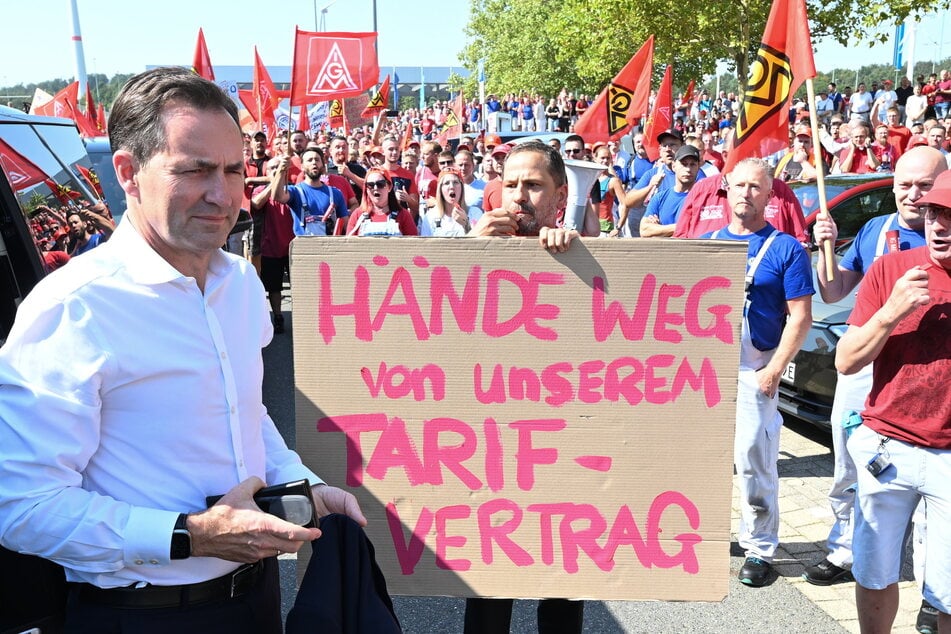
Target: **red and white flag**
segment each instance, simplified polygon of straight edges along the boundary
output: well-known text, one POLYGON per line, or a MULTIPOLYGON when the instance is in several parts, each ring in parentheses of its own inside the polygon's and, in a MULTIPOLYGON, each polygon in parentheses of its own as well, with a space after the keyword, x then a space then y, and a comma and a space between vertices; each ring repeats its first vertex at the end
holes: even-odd
POLYGON ((320 102, 357 95, 375 86, 379 77, 379 68, 375 44, 377 36, 376 32, 315 32, 303 31, 298 28, 296 32, 291 85, 291 104, 296 105, 320 102))
POLYGON ((656 137, 662 132, 671 129, 673 104, 672 92, 672 66, 668 65, 661 83, 650 115, 645 125, 644 130, 643 144, 649 160, 656 161, 659 157, 659 144, 656 137))
POLYGON ((601 92, 575 125, 575 132, 583 137, 585 141, 591 143, 600 141, 605 142, 618 139, 627 131, 629 125, 634 124, 647 112, 653 63, 654 39, 652 34, 647 40, 615 77, 601 92))
POLYGON ((724 172, 729 172, 738 161, 750 157, 765 157, 788 146, 789 106, 791 98, 804 80, 816 76, 805 0, 774 0, 759 50, 752 65, 741 105, 732 147, 727 156, 724 172))
POLYGON ((28 159, 23 156, 0 138, 0 165, 9 178, 12 188, 16 191, 21 191, 44 181, 47 176, 43 171, 28 159))
POLYGON ((194 55, 192 69, 195 73, 202 77, 211 81, 216 81, 213 70, 202 29, 200 28, 198 34, 198 38, 194 55))

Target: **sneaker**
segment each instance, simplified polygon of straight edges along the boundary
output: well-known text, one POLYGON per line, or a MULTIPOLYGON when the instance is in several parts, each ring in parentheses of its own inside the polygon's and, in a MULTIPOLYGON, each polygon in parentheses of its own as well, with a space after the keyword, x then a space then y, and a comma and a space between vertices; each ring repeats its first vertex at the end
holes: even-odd
POLYGON ((274 334, 284 334, 285 330, 284 321, 283 315, 275 315, 273 320, 274 324, 274 334))
POLYGON ((937 634, 938 630, 938 610, 929 604, 927 601, 923 600, 918 615, 916 623, 916 630, 922 634, 937 634))
POLYGON ((814 585, 825 586, 834 584, 838 582, 852 580, 850 571, 834 564, 826 558, 814 565, 806 568, 802 578, 814 585))
POLYGON ((738 576, 739 581, 746 585, 754 587, 760 587, 765 585, 769 578, 771 569, 771 564, 757 557, 750 556, 746 558, 744 565, 740 569, 738 576))

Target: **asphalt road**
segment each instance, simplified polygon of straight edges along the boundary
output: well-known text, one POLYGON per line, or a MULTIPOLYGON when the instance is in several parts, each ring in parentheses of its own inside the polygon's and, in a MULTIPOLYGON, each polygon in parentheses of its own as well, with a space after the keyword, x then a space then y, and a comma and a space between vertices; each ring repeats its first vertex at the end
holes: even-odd
MULTIPOLYGON (((610 602, 590 601, 585 604, 584 631, 595 633, 660 633, 665 632, 692 633, 749 632, 830 633, 848 631, 801 593, 785 578, 780 576, 770 585, 757 589, 745 587, 737 581, 735 575, 744 560, 734 541, 731 554, 731 579, 729 596, 720 603, 674 602, 610 602)), ((278 335, 264 351, 265 366, 264 399, 271 415, 290 446, 294 446, 293 322, 289 297, 285 297, 284 307, 288 334, 278 335)), ((404 630, 409 633, 430 633, 461 632, 465 603, 463 599, 440 597, 393 597, 404 630)), ((534 601, 517 601, 513 615, 512 632, 535 632, 534 601)), ((296 558, 283 555, 281 563, 285 610, 290 608, 296 593, 295 574, 296 558)), ((807 426, 792 426, 797 431, 821 442, 824 437, 807 426)))

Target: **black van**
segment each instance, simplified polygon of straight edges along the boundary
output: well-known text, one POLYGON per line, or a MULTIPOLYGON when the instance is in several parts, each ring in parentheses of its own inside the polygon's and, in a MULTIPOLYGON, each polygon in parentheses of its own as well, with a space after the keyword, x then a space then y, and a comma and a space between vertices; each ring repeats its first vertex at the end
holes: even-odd
MULTIPOLYGON (((65 262, 68 256, 58 250, 63 232, 69 231, 64 217, 72 209, 104 204, 98 177, 72 121, 56 118, 31 116, 17 110, 0 106, 0 346, 6 340, 20 302, 46 273, 65 262)), ((66 585, 63 569, 49 561, 19 554, 0 548, 0 634, 40 631, 44 634, 61 631, 65 605, 66 585)))

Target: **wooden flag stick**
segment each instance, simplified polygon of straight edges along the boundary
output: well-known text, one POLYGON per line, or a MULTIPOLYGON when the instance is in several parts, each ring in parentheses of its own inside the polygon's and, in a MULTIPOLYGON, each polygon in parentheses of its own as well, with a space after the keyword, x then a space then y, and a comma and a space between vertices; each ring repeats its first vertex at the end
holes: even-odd
MULTIPOLYGON (((810 116, 810 123, 813 145, 814 156, 817 163, 817 189, 819 201, 819 218, 830 220, 826 197, 822 156, 822 147, 820 143, 815 93, 813 79, 809 77, 806 82, 808 97, 808 104, 810 116)), ((823 245, 826 267, 826 276, 827 282, 832 282, 835 278, 837 266, 832 240, 827 240, 823 245)))

